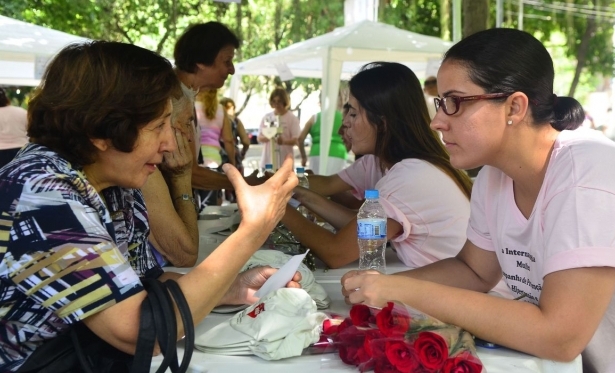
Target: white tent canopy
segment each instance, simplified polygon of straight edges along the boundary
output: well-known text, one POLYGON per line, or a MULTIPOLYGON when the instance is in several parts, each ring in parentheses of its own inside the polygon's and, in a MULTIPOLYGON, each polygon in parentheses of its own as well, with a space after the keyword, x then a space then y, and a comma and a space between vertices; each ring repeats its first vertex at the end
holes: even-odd
MULTIPOLYGON (((240 75, 280 75, 285 81, 283 71, 288 69, 293 76, 318 78, 322 78, 321 112, 322 110, 321 155, 328 155, 335 108, 337 104, 337 95, 341 78, 348 78, 360 68, 364 63, 372 61, 393 61, 403 63, 412 69, 418 77, 435 74, 439 62, 443 54, 453 44, 435 37, 427 36, 399 29, 393 26, 366 20, 347 26, 338 28, 331 32, 305 41, 296 43, 286 48, 239 63, 231 83, 231 95, 237 97, 240 75)), ((320 160, 320 168, 326 171, 327 157, 322 156, 320 160)))
POLYGON ((65 46, 71 43, 86 41, 86 39, 44 27, 31 24, 0 15, 0 84, 7 85, 13 85, 34 86, 38 85, 47 63, 51 58, 65 46))

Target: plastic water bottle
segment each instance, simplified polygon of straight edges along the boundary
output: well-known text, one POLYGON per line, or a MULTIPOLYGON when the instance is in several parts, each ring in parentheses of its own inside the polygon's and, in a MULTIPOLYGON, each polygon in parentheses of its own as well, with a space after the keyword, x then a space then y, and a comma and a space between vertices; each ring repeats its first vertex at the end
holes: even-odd
MULTIPOLYGON (((305 173, 305 169, 302 167, 298 167, 296 168, 296 172, 298 179, 298 185, 304 188, 309 189, 309 182, 306 174, 305 173)), ((298 208, 299 212, 310 221, 315 221, 314 217, 308 209, 304 206, 300 205, 298 208)))
POLYGON ((273 168, 273 164, 269 164, 269 163, 265 165, 265 169, 263 175, 265 175, 267 173, 273 174, 274 172, 273 168))
POLYGON ((298 179, 298 185, 307 189, 309 189, 309 183, 304 167, 298 167, 296 168, 296 172, 298 179))
POLYGON ((371 269, 376 270, 382 273, 386 273, 385 252, 387 237, 387 217, 383 208, 379 203, 379 194, 378 190, 365 190, 365 201, 359 210, 357 217, 357 234, 360 258, 359 261, 359 269, 371 269))

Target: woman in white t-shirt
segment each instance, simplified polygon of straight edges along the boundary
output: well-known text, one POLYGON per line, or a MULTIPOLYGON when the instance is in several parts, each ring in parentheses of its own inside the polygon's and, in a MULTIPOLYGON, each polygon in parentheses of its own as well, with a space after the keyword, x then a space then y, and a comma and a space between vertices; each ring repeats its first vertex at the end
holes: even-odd
POLYGON ((456 44, 446 53, 437 77, 440 99, 436 100, 437 113, 431 124, 433 129, 440 131, 455 167, 468 169, 483 165, 473 188, 467 241, 457 256, 401 275, 384 276, 371 272, 351 271, 342 278, 343 292, 349 302, 381 306, 388 300, 398 300, 446 322, 460 326, 478 337, 543 358, 569 362, 582 352, 584 372, 615 372, 615 235, 615 144, 596 131, 578 129, 584 118, 582 107, 575 99, 553 95, 554 70, 551 58, 542 44, 531 35, 518 30, 497 28, 476 33, 456 44), (501 299, 485 295, 503 276, 519 300, 501 299))
POLYGON ((26 110, 20 107, 12 106, 5 90, 0 87, 0 169, 12 160, 23 145, 28 144, 27 127, 27 114, 26 110))
POLYGON ((456 255, 466 238, 465 231, 470 210, 471 181, 463 172, 452 167, 447 154, 436 133, 429 128, 429 116, 419 80, 409 68, 399 63, 375 62, 366 65, 349 82, 350 95, 343 124, 351 142, 353 152, 364 156, 336 175, 327 177, 326 188, 319 184, 320 178, 314 177, 314 190, 296 188, 296 197, 307 207, 326 220, 337 229, 336 234, 309 222, 294 209, 288 208, 282 221, 301 243, 330 267, 335 268, 351 263, 359 258, 357 238, 357 211, 343 207, 320 195, 352 190, 355 197, 362 199, 366 189, 378 189, 381 203, 387 215, 387 237, 396 251, 399 258, 410 268, 420 267, 438 260, 456 255))

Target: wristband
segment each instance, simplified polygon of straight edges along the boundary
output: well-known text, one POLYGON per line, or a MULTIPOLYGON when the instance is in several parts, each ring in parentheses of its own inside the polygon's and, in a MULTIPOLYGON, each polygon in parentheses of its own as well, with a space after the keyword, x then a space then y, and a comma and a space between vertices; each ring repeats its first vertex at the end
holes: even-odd
POLYGON ((192 196, 188 194, 182 194, 181 196, 175 197, 174 201, 175 200, 181 199, 183 201, 188 201, 192 203, 198 215, 198 207, 196 201, 193 196, 192 196))

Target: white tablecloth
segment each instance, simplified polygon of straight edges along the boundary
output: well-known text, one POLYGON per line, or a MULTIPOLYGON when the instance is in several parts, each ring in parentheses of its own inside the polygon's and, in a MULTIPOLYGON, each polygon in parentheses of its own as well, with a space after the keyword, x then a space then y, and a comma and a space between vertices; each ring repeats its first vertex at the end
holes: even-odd
MULTIPOLYGON (((215 373, 220 372, 279 373, 306 373, 318 370, 324 370, 328 372, 359 372, 355 367, 344 364, 335 353, 297 357, 276 361, 267 361, 254 356, 227 356, 208 354, 195 350, 193 354, 188 372, 202 372, 215 373)), ((581 356, 570 363, 560 363, 542 359, 516 351, 504 348, 492 349, 477 347, 478 354, 488 373, 582 373, 581 356)), ((332 270, 326 270, 321 267, 314 272, 316 281, 322 284, 332 300, 330 311, 344 314, 348 314, 349 306, 344 303, 340 289, 340 277, 350 269, 356 268, 357 262, 340 269, 332 270)), ((218 234, 203 234, 200 238, 201 247, 198 262, 202 262, 226 237, 218 234)), ((233 316, 220 314, 209 314, 196 328, 197 336, 233 316)), ((391 250, 387 249, 387 273, 394 273, 406 269, 391 250)), ((155 372, 162 360, 161 356, 153 358, 151 372, 155 372)), ((185 273, 190 269, 169 267, 167 270, 185 273)), ((183 352, 183 343, 179 343, 178 354, 181 358, 183 352)))

